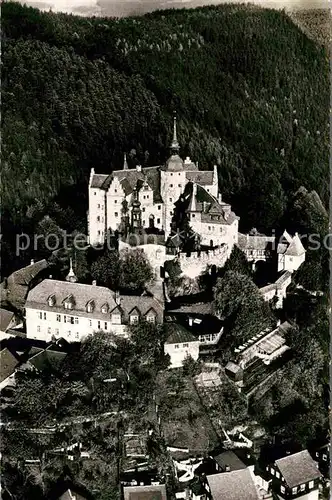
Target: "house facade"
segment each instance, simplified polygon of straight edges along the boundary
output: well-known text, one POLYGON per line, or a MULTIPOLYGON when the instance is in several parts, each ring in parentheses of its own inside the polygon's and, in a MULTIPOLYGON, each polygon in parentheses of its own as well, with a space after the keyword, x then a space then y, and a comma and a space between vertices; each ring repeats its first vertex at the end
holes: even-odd
POLYGON ((237 240, 238 218, 231 212, 231 208, 227 203, 218 203, 218 174, 216 165, 212 171, 200 171, 197 164, 188 157, 184 160, 179 156, 180 147, 177 139, 176 118, 174 118, 173 138, 170 149, 171 155, 165 165, 142 168, 141 165, 129 170, 125 156, 123 169, 113 171, 111 175, 97 174, 92 168, 89 183, 89 205, 88 224, 90 245, 103 244, 108 230, 121 230, 125 225, 134 228, 140 225, 144 228, 152 227, 164 231, 165 241, 171 233, 172 221, 174 214, 175 204, 183 194, 188 183, 196 185, 205 190, 207 201, 205 206, 201 202, 198 208, 193 197, 190 214, 190 222, 194 231, 201 235, 204 243, 210 245, 212 240, 214 246, 229 239, 233 245, 237 240))
POLYGON ((272 483, 272 490, 275 494, 277 498, 281 500, 294 498, 304 500, 318 500, 319 496, 319 483, 321 478, 321 474, 318 468, 318 464, 314 461, 306 449, 297 453, 291 454, 277 460, 272 464, 266 466, 266 471, 270 476, 272 483))
POLYGON ((167 339, 164 346, 164 352, 170 356, 171 368, 180 368, 187 357, 191 357, 195 362, 199 357, 199 349, 200 341, 181 325, 174 323, 166 324, 167 339))
POLYGON ((42 282, 29 292, 25 308, 26 314, 27 337, 45 341, 49 341, 53 338, 63 338, 70 342, 80 341, 85 337, 98 331, 103 331, 127 337, 127 326, 143 320, 154 323, 163 323, 163 304, 154 297, 147 295, 136 296, 122 295, 105 287, 47 279, 42 282))

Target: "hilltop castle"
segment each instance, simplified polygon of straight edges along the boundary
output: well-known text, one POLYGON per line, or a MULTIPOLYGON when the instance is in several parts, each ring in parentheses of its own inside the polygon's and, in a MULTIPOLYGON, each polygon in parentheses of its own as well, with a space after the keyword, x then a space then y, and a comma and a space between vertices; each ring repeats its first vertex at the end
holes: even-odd
POLYGON ((164 165, 144 168, 138 165, 135 169, 129 169, 125 156, 123 169, 113 171, 110 175, 98 174, 92 168, 89 183, 89 213, 88 220, 90 244, 103 244, 108 230, 121 230, 125 223, 133 233, 136 229, 155 228, 164 233, 165 240, 170 236, 173 216, 176 202, 181 198, 191 227, 200 237, 200 244, 212 247, 227 244, 229 254, 238 240, 238 217, 231 211, 231 206, 223 202, 218 188, 218 177, 217 166, 211 171, 199 171, 197 163, 192 162, 188 156, 184 161, 179 155, 180 147, 177 137, 176 118, 174 118, 173 139, 170 145, 171 155, 164 165))

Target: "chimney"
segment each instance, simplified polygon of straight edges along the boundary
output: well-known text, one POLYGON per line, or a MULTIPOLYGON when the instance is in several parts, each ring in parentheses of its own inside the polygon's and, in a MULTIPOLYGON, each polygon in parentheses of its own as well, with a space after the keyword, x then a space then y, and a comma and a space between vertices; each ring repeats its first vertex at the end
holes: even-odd
POLYGON ((220 205, 222 202, 222 194, 220 193, 218 193, 218 201, 220 205))
POLYGON ((117 290, 115 293, 115 301, 117 305, 120 305, 121 299, 120 292, 117 290))
POLYGON ((142 170, 142 166, 140 165, 136 165, 136 168, 137 172, 141 172, 142 170))
POLYGON ((33 265, 35 263, 34 259, 31 259, 30 264, 31 265, 33 265))
POLYGON ((196 162, 196 166, 198 170, 198 162, 196 162))
POLYGON ((51 275, 49 275, 49 279, 53 279, 53 276, 51 275))
POLYGON ((93 286, 97 286, 97 281, 95 280, 93 280, 92 283, 93 286))
POLYGON ((230 472, 230 470, 231 470, 229 465, 226 465, 225 468, 225 472, 230 472))
POLYGON ((193 318, 191 317, 189 317, 189 326, 192 326, 193 324, 193 318))

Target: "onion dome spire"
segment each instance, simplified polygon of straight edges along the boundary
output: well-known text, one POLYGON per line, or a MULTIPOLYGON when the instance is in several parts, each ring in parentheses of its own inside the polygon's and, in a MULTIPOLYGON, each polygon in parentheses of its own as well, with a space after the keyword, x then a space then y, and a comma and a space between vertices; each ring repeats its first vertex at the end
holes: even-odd
POLYGON ((74 283, 78 281, 78 280, 73 270, 72 258, 70 258, 70 269, 68 275, 66 277, 66 281, 74 283))
POLYGON ((124 159, 123 170, 127 170, 128 169, 128 165, 126 155, 126 153, 124 153, 124 159))
POLYGON ((174 112, 173 125, 173 137, 171 145, 171 151, 173 155, 178 154, 180 149, 179 143, 177 139, 177 129, 176 116, 176 112, 174 112))

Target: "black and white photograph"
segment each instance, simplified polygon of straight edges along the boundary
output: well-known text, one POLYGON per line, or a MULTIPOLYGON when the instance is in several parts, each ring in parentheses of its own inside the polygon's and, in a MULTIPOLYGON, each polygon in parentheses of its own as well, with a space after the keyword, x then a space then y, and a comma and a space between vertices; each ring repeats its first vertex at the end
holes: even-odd
POLYGON ((330 330, 331 302, 330 167, 332 163, 330 132, 332 64, 330 58, 332 9, 326 0, 146 0, 8 0, 1 3, 1 129, 0 234, 1 238, 0 327, 0 500, 328 500, 330 496, 330 330))

